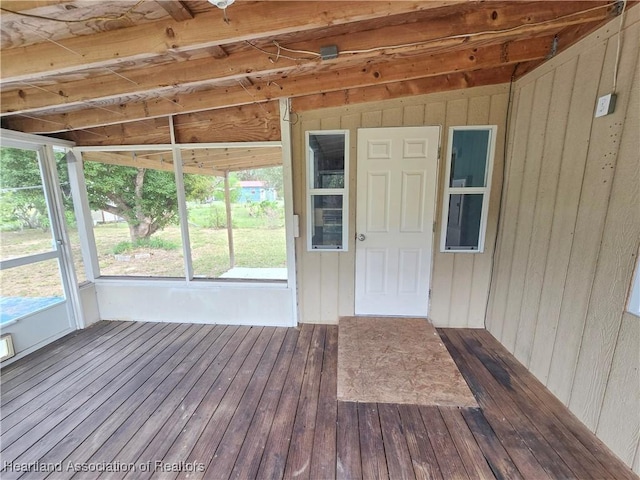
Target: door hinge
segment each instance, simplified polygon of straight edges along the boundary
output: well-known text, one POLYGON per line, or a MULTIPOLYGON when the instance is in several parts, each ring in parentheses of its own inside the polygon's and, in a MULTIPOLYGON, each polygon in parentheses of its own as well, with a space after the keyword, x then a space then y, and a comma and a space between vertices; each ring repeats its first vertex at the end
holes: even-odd
POLYGON ((431 287, 428 292, 428 298, 431 299, 431 296, 432 292, 431 287))
POLYGON ((435 233, 436 231, 436 224, 435 220, 432 224, 432 233, 435 233))
POLYGON ((438 160, 442 159, 441 158, 441 148, 442 147, 438 146, 438 160))

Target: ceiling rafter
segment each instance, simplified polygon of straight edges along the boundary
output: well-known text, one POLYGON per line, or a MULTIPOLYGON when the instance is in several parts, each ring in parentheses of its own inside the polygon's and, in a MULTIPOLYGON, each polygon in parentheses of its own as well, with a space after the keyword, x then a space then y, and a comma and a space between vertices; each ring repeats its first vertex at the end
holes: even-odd
MULTIPOLYGON (((87 146, 163 144, 170 143, 169 116, 173 116, 177 142, 190 144, 276 140, 280 138, 279 98, 290 98, 293 113, 506 82, 528 72, 620 13, 621 2, 602 0, 437 1, 341 2, 338 10, 333 2, 265 1, 238 0, 227 12, 230 22, 225 24, 221 11, 209 3, 186 0, 103 0, 97 10, 82 2, 71 0, 14 1, 12 7, 40 17, 32 25, 18 14, 3 15, 0 24, 3 40, 0 67, 0 117, 4 128, 63 137, 87 146), (320 48, 335 44, 339 53, 338 58, 320 60, 320 48), (78 23, 51 22, 46 18, 65 19, 78 23)), ((183 152, 185 167, 225 170, 248 168, 265 161, 278 162, 278 154, 243 152, 183 152)), ((157 162, 155 152, 144 159, 157 162)), ((630 0, 627 9, 639 2, 630 0)))
POLYGON ((551 50, 553 36, 509 42, 506 54, 503 45, 492 45, 447 52, 398 58, 391 62, 384 60, 347 68, 300 76, 263 80, 250 87, 237 87, 198 92, 174 97, 176 103, 158 100, 153 102, 128 103, 116 113, 98 109, 89 109, 47 116, 40 119, 21 117, 8 120, 8 125, 22 131, 34 133, 48 133, 65 130, 85 129, 105 125, 182 113, 186 111, 219 108, 232 104, 244 104, 286 97, 294 97, 353 88, 418 79, 481 69, 491 69, 516 63, 544 59, 551 50))
MULTIPOLYGON (((318 51, 323 44, 336 44, 341 51, 364 50, 358 56, 358 61, 382 56, 382 51, 371 50, 381 45, 381 39, 393 39, 393 44, 414 44, 404 48, 392 50, 394 55, 412 51, 457 48, 472 44, 505 42, 524 36, 530 37, 537 36, 568 26, 601 21, 610 15, 608 8, 587 8, 582 2, 577 4, 569 3, 562 8, 558 6, 530 15, 527 20, 528 24, 523 25, 522 4, 496 4, 490 16, 487 12, 474 10, 458 15, 441 16, 428 22, 385 27, 376 30, 341 35, 288 45, 287 48, 303 51, 318 51), (456 31, 471 35, 471 37, 448 38, 456 31), (496 33, 478 34, 489 30, 496 33), (424 45, 417 45, 422 42, 431 42, 424 45)), ((185 87, 200 87, 230 80, 241 80, 248 75, 265 75, 277 72, 283 73, 318 65, 319 59, 292 61, 282 58, 274 62, 276 49, 272 58, 258 51, 236 52, 218 63, 207 58, 150 67, 125 72, 121 77, 114 75, 91 76, 87 79, 60 83, 53 89, 43 86, 27 86, 17 89, 3 91, 0 100, 2 114, 19 113, 33 113, 59 105, 86 107, 86 99, 90 97, 95 101, 105 101, 127 95, 140 94, 171 94, 177 84, 185 87)), ((332 68, 355 61, 351 55, 343 55, 327 64, 332 68)))
MULTIPOLYGON (((238 171, 250 168, 264 168, 282 165, 282 158, 280 149, 264 148, 264 153, 254 152, 258 149, 239 149, 236 156, 230 158, 216 153, 215 149, 210 149, 208 154, 199 155, 196 162, 185 160, 184 155, 182 160, 183 166, 183 173, 223 176, 225 171, 238 171)), ((130 152, 123 153, 117 152, 109 152, 91 151, 82 153, 83 161, 90 161, 109 164, 166 171, 174 171, 172 151, 162 152, 152 157, 147 157, 143 155, 134 155, 130 152)))
POLYGON ((33 81, 47 76, 89 68, 102 67, 112 67, 129 60, 140 60, 168 54, 251 40, 256 38, 312 30, 325 27, 387 16, 439 8, 460 2, 444 1, 354 2, 342 1, 338 10, 326 2, 252 2, 234 4, 230 23, 226 25, 219 10, 205 12, 190 20, 179 22, 160 21, 97 34, 68 38, 55 43, 43 43, 4 51, 0 72, 0 82, 33 81))
POLYGON ((195 18, 192 13, 186 5, 182 1, 178 0, 155 0, 175 21, 182 21, 187 20, 195 18))

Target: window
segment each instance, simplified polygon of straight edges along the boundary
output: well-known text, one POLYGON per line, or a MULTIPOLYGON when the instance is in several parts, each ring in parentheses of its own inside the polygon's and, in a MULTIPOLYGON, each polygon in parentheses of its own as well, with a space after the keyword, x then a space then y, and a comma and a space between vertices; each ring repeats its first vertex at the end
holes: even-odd
POLYGON ((101 276, 167 277, 172 278, 184 277, 184 263, 181 233, 178 221, 178 197, 172 162, 171 152, 140 152, 101 152, 97 155, 93 152, 84 152, 84 171, 101 276), (120 158, 132 158, 139 166, 135 167, 116 164, 120 158))
POLYGON ((306 136, 308 175, 308 205, 307 224, 308 250, 319 250, 346 251, 348 243, 348 230, 347 226, 348 216, 348 157, 349 131, 325 131, 307 132, 306 136))
POLYGON ((486 227, 492 167, 497 126, 467 126, 463 127, 450 127, 449 136, 446 176, 447 181, 444 194, 441 240, 441 252, 482 252, 484 248, 484 239, 486 227))

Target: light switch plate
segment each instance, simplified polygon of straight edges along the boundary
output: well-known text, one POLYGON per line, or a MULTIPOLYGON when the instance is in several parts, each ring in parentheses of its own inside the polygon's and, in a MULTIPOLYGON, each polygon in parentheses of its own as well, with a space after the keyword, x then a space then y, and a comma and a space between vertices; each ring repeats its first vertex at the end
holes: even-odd
POLYGON ((595 114, 596 118, 604 116, 613 113, 615 109, 616 99, 617 97, 615 93, 611 93, 603 96, 599 98, 595 114))

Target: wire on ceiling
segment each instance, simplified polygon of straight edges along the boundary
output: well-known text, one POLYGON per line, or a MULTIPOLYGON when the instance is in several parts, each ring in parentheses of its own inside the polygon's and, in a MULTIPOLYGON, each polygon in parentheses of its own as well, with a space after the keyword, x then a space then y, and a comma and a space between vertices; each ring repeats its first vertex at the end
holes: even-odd
MULTIPOLYGON (((564 15, 553 19, 524 24, 504 29, 492 30, 445 36, 417 42, 398 44, 385 45, 363 49, 342 50, 338 52, 338 55, 353 55, 380 51, 423 46, 428 44, 445 40, 465 39, 479 36, 500 34, 518 31, 527 28, 551 24, 563 20, 618 5, 617 1, 564 15)), ((271 52, 257 46, 249 41, 244 41, 249 45, 255 49, 269 56, 272 63, 276 63, 281 58, 296 61, 307 61, 321 58, 321 54, 317 52, 289 48, 282 45, 274 39, 273 43, 277 50, 276 52, 271 52), (281 51, 308 55, 312 58, 298 57, 293 57, 281 54, 281 51)))
POLYGON ((119 15, 101 16, 96 16, 79 19, 63 19, 26 13, 12 10, 4 7, 0 7, 0 10, 3 11, 21 16, 43 20, 65 23, 83 23, 91 21, 109 21, 120 20, 128 17, 138 6, 142 4, 145 0, 139 0, 136 4, 131 7, 125 12, 119 15))

